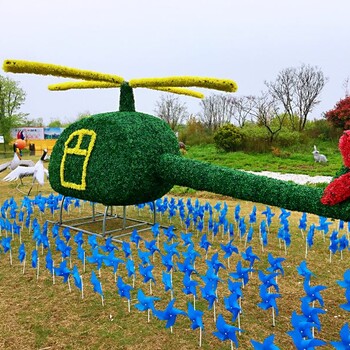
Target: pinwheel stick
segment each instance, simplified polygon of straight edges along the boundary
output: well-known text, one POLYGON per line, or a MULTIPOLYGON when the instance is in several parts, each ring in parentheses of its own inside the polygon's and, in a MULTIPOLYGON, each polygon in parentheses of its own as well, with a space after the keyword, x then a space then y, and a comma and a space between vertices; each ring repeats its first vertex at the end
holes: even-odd
POLYGON ((203 346, 202 345, 202 327, 199 327, 199 333, 200 331, 199 338, 199 347, 203 346))
POLYGON ((69 275, 67 281, 69 292, 71 292, 71 288, 69 275))
POLYGON ((23 263, 23 267, 22 274, 26 273, 25 272, 26 261, 26 257, 24 257, 23 263))
POLYGON ((274 328, 275 326, 275 310, 273 306, 272 308, 272 324, 274 328))
POLYGON ((38 281, 39 277, 39 270, 40 262, 39 264, 40 260, 38 256, 37 261, 37 269, 36 278, 38 281))
POLYGON ((52 274, 53 286, 55 283, 55 273, 54 266, 54 262, 52 262, 52 274))
POLYGON ((9 252, 10 265, 12 266, 12 249, 10 249, 9 252))
POLYGON ((83 277, 84 276, 80 275, 81 283, 81 298, 84 299, 84 290, 83 277))
POLYGON ((148 324, 150 321, 150 309, 147 310, 148 324))

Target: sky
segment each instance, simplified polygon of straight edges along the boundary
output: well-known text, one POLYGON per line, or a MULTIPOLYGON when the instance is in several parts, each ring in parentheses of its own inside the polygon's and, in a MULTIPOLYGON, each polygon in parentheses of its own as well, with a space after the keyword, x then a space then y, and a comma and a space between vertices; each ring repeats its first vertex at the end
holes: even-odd
MULTIPOLYGON (((266 88, 264 81, 274 81, 281 70, 306 64, 320 68, 329 80, 320 95, 321 102, 310 115, 309 119, 320 119, 323 113, 332 108, 346 93, 345 80, 350 77, 350 26, 349 22, 350 0, 176 0, 69 0, 18 0, 14 1, 0 0, 1 17, 0 26, 0 61, 7 59, 19 59, 56 64, 122 76, 126 81, 136 78, 178 76, 189 75, 232 79, 239 85, 235 96, 258 95, 266 88)), ((21 109, 30 119, 43 118, 45 124, 58 119, 65 123, 73 121, 82 113, 94 114, 118 110, 119 100, 119 89, 76 90, 52 92, 46 88, 50 84, 61 82, 66 79, 49 76, 6 73, 1 70, 0 74, 19 82, 19 86, 26 92, 26 100, 21 109)), ((164 93, 141 88, 134 89, 136 111, 154 114, 157 102, 164 93)), ((192 97, 177 95, 192 115, 201 111, 200 100, 192 97)), ((218 92, 214 90, 198 89, 207 96, 218 92)))

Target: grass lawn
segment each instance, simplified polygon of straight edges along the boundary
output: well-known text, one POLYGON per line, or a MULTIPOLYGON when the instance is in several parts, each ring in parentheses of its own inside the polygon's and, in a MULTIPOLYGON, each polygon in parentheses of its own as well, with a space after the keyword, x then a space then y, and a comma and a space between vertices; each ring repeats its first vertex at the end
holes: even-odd
MULTIPOLYGON (((192 221, 186 233, 192 233, 193 248, 202 255, 196 258, 192 280, 198 282, 197 290, 196 309, 202 311, 204 327, 202 349, 230 349, 230 341, 221 342, 215 335, 214 308, 208 309, 208 303, 202 296, 201 289, 205 284, 202 277, 208 272, 208 263, 218 252, 218 259, 226 267, 220 269, 215 316, 222 314, 226 322, 237 327, 238 320, 231 322, 231 314, 225 309, 224 298, 229 296, 228 284, 229 274, 237 271, 238 261, 247 269, 249 263, 241 256, 249 245, 260 260, 255 262, 253 274, 249 274, 249 281, 242 289, 240 324, 243 333, 237 334, 239 349, 252 349, 251 338, 261 342, 271 334, 275 334, 275 344, 281 349, 295 349, 291 338, 286 332, 292 330, 291 318, 293 311, 301 315, 301 297, 305 296, 304 279, 296 270, 304 259, 312 273, 311 286, 323 286, 328 287, 320 292, 324 306, 317 301, 313 306, 326 312, 319 315, 321 330, 314 329, 315 337, 324 341, 339 340, 339 330, 349 319, 349 313, 339 306, 346 303, 344 291, 337 283, 349 268, 350 257, 348 249, 330 256, 329 239, 331 232, 338 229, 340 222, 329 220, 329 231, 326 235, 316 228, 312 246, 305 258, 306 248, 305 236, 312 224, 319 225, 319 217, 312 215, 307 215, 307 229, 303 233, 298 227, 302 213, 292 212, 288 218, 291 243, 287 249, 277 235, 281 227, 279 208, 272 207, 273 217, 267 236, 267 244, 263 246, 259 237, 259 228, 265 217, 266 206, 203 192, 195 192, 185 189, 179 197, 178 192, 168 194, 168 200, 174 198, 176 204, 181 197, 186 203, 189 198, 193 206, 197 203, 213 208, 213 220, 219 222, 220 213, 213 206, 220 203, 220 211, 227 205, 226 219, 234 226, 233 245, 239 250, 228 259, 224 258, 224 252, 221 245, 227 245, 230 239, 222 224, 215 238, 208 228, 208 215, 206 211, 202 233, 193 223, 193 216, 186 206, 185 213, 192 221), (264 310, 257 305, 261 302, 259 271, 268 274, 268 254, 285 259, 281 264, 284 274, 277 277, 278 292, 270 290, 280 295, 276 300, 278 308, 274 327, 272 323, 272 309, 264 310), (247 232, 240 240, 240 231, 235 220, 236 205, 240 205, 239 217, 243 218, 248 232, 250 215, 255 204, 257 209, 257 221, 253 226, 253 239, 246 245, 247 232), (211 245, 207 253, 199 244, 205 232, 211 245)), ((147 314, 136 309, 137 291, 141 288, 146 295, 150 295, 150 284, 144 282, 138 268, 141 261, 136 245, 131 241, 132 256, 136 269, 135 287, 131 291, 131 313, 125 298, 118 295, 113 268, 103 265, 99 273, 95 264, 86 263, 86 271, 77 255, 77 244, 73 241, 77 231, 70 230, 71 259, 67 258, 67 266, 76 265, 83 278, 84 286, 84 299, 70 276, 71 292, 67 284, 57 275, 54 281, 52 275, 45 267, 46 252, 50 249, 56 267, 62 262, 61 252, 56 249, 56 238, 52 237, 53 222, 58 221, 58 211, 53 216, 48 208, 42 212, 33 204, 34 212, 31 217, 37 219, 41 229, 48 219, 49 248, 38 247, 39 269, 31 267, 31 254, 36 247, 31 226, 21 228, 21 238, 27 253, 25 272, 18 258, 20 240, 17 234, 11 239, 12 266, 10 262, 10 254, 1 249, 0 260, 0 311, 3 317, 0 321, 0 349, 194 349, 199 347, 199 329, 192 330, 189 318, 179 314, 172 330, 165 328, 165 322, 152 315, 148 323, 147 314), (99 295, 94 292, 90 280, 92 270, 96 273, 102 285, 104 296, 104 307, 99 295)), ((186 312, 188 303, 193 301, 193 296, 183 293, 183 273, 178 269, 188 248, 182 238, 186 232, 186 225, 181 221, 178 209, 171 219, 168 210, 157 221, 164 226, 174 225, 179 256, 174 256, 173 289, 176 308, 186 312)), ((163 289, 162 274, 166 270, 157 251, 150 259, 156 284, 152 284, 152 295, 161 299, 155 302, 156 310, 164 310, 170 300, 170 292, 163 289)), ((19 207, 15 218, 10 219, 10 208, 5 212, 9 221, 22 225, 18 220, 21 203, 30 185, 30 179, 24 179, 25 186, 0 181, 0 206, 6 199, 13 198, 19 207)), ((279 170, 270 165, 268 156, 255 161, 242 153, 236 158, 226 162, 208 147, 208 160, 229 166, 237 163, 237 168, 249 169, 250 165, 259 163, 264 170, 279 170)), ((330 157, 329 165, 314 164, 312 158, 304 161, 316 175, 332 175, 342 164, 339 156, 330 157)), ((91 214, 91 204, 80 202, 80 208, 71 203, 68 211, 63 211, 64 220, 91 214)), ((152 221, 152 213, 147 205, 141 209, 130 205, 127 209, 127 216, 136 219, 152 221)), ((145 243, 154 239, 150 229, 141 233, 140 251, 146 252, 145 243)), ((117 273, 126 284, 133 285, 132 277, 128 277, 125 264, 121 263, 117 273)), ((164 231, 160 228, 159 243, 160 252, 165 255, 165 243, 169 245, 164 231)), ((87 256, 93 256, 88 240, 91 235, 84 235, 84 248, 87 256)), ((114 254, 126 263, 127 259, 120 243, 113 242, 120 249, 114 254)), ((121 219, 108 221, 107 229, 122 227, 121 219)), ((48 197, 53 191, 47 182, 40 190, 43 196, 48 197)), ((191 147, 186 156, 200 159, 195 147, 191 147)), ((3 228, 1 238, 12 237, 12 233, 3 228)), ((347 225, 339 232, 339 236, 348 236, 347 225)), ((59 229, 59 237, 64 241, 63 228, 59 229)), ((285 172, 292 172, 293 166, 290 162, 285 172)), ((34 186, 31 200, 39 193, 34 186)), ((97 238, 99 245, 105 245, 105 239, 97 238)), ((120 214, 123 208, 114 208, 120 214)), ((103 206, 97 206, 97 210, 103 210, 103 206)), ((260 170, 252 166, 249 170, 260 170)), ((325 349, 333 348, 328 344, 325 349)), ((124 236, 127 242, 130 236, 124 236)))

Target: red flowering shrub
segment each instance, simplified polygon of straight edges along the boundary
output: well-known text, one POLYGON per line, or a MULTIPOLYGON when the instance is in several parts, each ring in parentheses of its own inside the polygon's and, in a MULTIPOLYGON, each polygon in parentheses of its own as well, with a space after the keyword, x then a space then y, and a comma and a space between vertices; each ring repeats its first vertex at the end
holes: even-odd
POLYGON ((333 126, 337 127, 342 128, 345 130, 350 128, 350 96, 347 97, 339 101, 332 110, 326 112, 325 116, 328 122, 330 122, 333 126))

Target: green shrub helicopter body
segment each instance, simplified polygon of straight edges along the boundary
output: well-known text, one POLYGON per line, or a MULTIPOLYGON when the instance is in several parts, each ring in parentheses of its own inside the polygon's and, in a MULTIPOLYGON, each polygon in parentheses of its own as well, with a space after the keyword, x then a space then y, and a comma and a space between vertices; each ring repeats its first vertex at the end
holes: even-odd
POLYGON ((291 183, 186 158, 180 154, 178 141, 173 131, 163 120, 153 116, 135 111, 133 88, 142 87, 199 97, 204 97, 200 93, 178 87, 201 87, 233 92, 238 88, 233 81, 212 78, 182 77, 135 79, 128 82, 117 76, 47 64, 23 61, 5 60, 3 68, 6 72, 23 73, 31 73, 83 79, 86 81, 64 83, 48 86, 52 90, 65 90, 73 88, 120 88, 119 111, 93 115, 72 124, 61 134, 54 147, 50 158, 49 173, 49 181, 54 190, 64 195, 103 204, 107 206, 121 206, 138 204, 156 200, 166 194, 175 185, 190 187, 197 190, 203 190, 236 198, 280 207, 289 210, 312 213, 322 216, 350 221, 350 201, 345 201, 333 206, 323 205, 320 201, 323 193, 322 189, 291 183))

